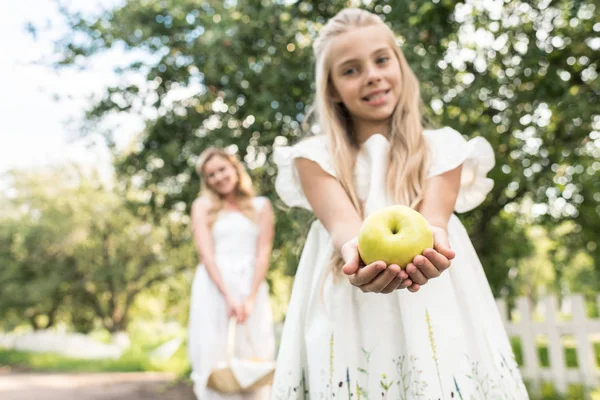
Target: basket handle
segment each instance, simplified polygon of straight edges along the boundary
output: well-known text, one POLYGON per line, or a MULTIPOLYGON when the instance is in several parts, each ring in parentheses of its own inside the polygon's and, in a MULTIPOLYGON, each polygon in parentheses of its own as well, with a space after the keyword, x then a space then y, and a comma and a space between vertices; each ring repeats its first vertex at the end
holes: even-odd
MULTIPOLYGON (((229 362, 233 359, 235 348, 236 331, 238 325, 236 317, 229 317, 228 328, 227 351, 226 355, 227 357, 227 361, 229 362)), ((249 330, 248 326, 244 324, 246 339, 254 356, 257 356, 256 350, 249 330)))
POLYGON ((229 319, 227 349, 227 361, 229 362, 232 360, 234 352, 235 344, 236 329, 237 321, 235 317, 230 317, 229 319))

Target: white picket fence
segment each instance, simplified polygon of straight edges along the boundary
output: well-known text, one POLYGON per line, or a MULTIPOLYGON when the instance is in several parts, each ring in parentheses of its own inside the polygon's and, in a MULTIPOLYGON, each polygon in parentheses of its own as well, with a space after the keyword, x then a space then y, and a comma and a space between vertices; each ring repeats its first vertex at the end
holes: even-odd
MULTIPOLYGON (((573 295, 563 299, 560 317, 556 296, 545 297, 533 307, 527 298, 518 298, 515 309, 512 314, 515 318, 509 320, 506 301, 502 299, 496 300, 509 336, 519 338, 521 343, 523 362, 521 369, 524 378, 530 381, 534 390, 539 387, 541 381, 552 382, 557 391, 565 393, 569 383, 583 384, 587 387, 596 387, 600 380, 600 373, 596 364, 593 342, 600 342, 600 318, 588 318, 583 295, 573 295), (549 367, 542 367, 539 360, 536 343, 540 338, 547 343, 548 351, 549 367), (575 347, 578 364, 577 368, 567 368, 565 360, 565 344, 575 347), (565 319, 564 314, 569 314, 571 318, 565 319)), ((600 294, 596 300, 600 308, 600 294)))

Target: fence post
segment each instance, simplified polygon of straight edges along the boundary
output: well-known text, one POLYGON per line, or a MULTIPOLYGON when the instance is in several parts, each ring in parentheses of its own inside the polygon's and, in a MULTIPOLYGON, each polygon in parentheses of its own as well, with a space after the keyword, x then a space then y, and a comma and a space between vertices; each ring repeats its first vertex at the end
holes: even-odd
POLYGON ((582 376, 582 383, 589 387, 596 385, 594 348, 591 343, 588 330, 588 322, 585 303, 583 295, 577 294, 572 296, 573 305, 572 316, 572 322, 576 344, 577 357, 579 366, 579 371, 582 376))
POLYGON ((565 361, 562 339, 559 329, 559 322, 557 318, 557 313, 558 309, 556 296, 552 295, 545 298, 544 302, 546 310, 546 314, 545 323, 548 336, 550 369, 554 385, 558 392, 564 394, 567 392, 568 384, 566 375, 567 371, 565 361))
POLYGON ((519 335, 523 352, 523 375, 531 381, 532 391, 538 392, 540 383, 540 369, 536 346, 536 338, 534 334, 533 323, 531 317, 531 309, 528 298, 520 297, 517 301, 517 307, 519 311, 520 317, 518 325, 516 325, 519 335))

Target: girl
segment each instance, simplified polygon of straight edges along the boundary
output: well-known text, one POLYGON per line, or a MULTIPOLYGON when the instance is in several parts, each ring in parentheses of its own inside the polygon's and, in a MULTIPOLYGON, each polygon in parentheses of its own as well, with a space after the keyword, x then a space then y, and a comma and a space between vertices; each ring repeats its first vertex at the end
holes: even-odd
POLYGON ((377 16, 357 9, 344 9, 323 27, 314 45, 316 60, 316 121, 321 133, 292 147, 278 148, 274 157, 279 169, 275 189, 286 204, 312 210, 318 219, 311 227, 298 267, 279 351, 273 391, 274 398, 306 398, 475 399, 524 399, 528 397, 484 272, 465 230, 453 211, 467 212, 481 203, 494 184, 485 176, 494 164, 494 152, 487 141, 479 137, 468 142, 453 129, 425 130, 421 126, 419 83, 396 44, 393 33, 377 16), (427 249, 402 271, 399 266, 376 262, 360 268, 356 240, 363 218, 374 210, 393 204, 405 204, 418 210, 428 221, 434 234, 434 249, 427 249))
POLYGON ((202 180, 200 197, 193 202, 191 214, 194 239, 202 264, 198 267, 192 288, 188 349, 195 395, 202 400, 234 399, 266 399, 269 395, 269 388, 265 387, 249 394, 223 396, 206 386, 209 375, 215 366, 226 359, 228 319, 232 317, 245 326, 237 326, 241 334, 236 334, 235 353, 239 358, 257 357, 264 360, 274 360, 275 347, 271 313, 265 276, 268 269, 274 230, 273 212, 269 201, 264 197, 255 197, 250 178, 237 158, 220 149, 210 148, 201 153, 196 169, 202 180))

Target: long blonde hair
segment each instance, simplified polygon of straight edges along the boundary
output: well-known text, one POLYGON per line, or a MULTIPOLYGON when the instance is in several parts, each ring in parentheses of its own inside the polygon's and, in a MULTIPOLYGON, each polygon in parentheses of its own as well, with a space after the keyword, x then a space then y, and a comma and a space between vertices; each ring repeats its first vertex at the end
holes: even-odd
POLYGON ((235 194, 236 202, 241 212, 251 220, 256 222, 256 214, 252 200, 255 194, 251 179, 243 165, 236 156, 228 153, 222 149, 213 147, 209 147, 201 153, 196 164, 196 171, 199 175, 201 179, 201 187, 199 197, 208 199, 210 203, 210 208, 208 214, 208 224, 211 228, 216 219, 217 213, 224 208, 225 203, 223 197, 216 191, 207 184, 207 180, 204 174, 204 168, 207 162, 215 156, 222 157, 233 166, 236 171, 238 181, 235 188, 235 194))
MULTIPOLYGON (((416 208, 422 199, 428 159, 428 151, 423 132, 419 83, 396 42, 393 32, 378 16, 367 11, 354 8, 348 8, 339 12, 324 25, 313 45, 313 49, 316 61, 316 97, 310 113, 311 119, 318 124, 321 132, 329 137, 330 150, 333 158, 337 177, 359 215, 363 216, 362 206, 356 191, 354 179, 354 169, 359 147, 351 122, 349 112, 343 104, 335 102, 330 96, 332 83, 330 75, 332 62, 329 49, 334 38, 353 29, 371 26, 384 26, 390 45, 398 60, 401 72, 402 91, 397 105, 390 119, 389 134, 390 149, 389 156, 389 166, 386 178, 387 191, 394 202, 416 208)), ((337 255, 334 263, 338 264, 342 261, 337 255)))

